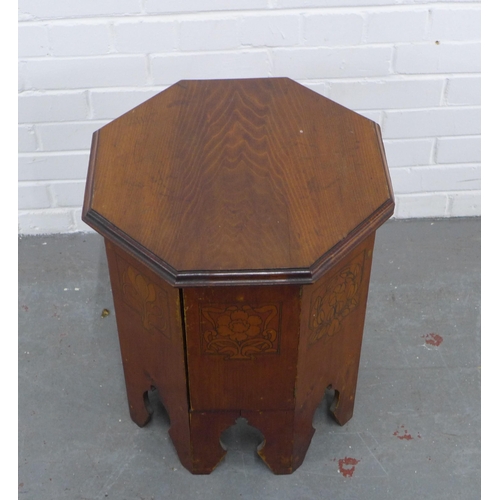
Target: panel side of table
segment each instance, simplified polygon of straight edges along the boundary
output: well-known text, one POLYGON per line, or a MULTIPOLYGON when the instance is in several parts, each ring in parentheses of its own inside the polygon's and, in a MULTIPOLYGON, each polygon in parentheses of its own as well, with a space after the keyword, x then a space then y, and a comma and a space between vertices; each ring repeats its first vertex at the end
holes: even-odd
POLYGON ((336 397, 330 409, 332 415, 339 425, 343 425, 352 417, 353 412, 369 286, 375 233, 373 233, 317 282, 303 287, 300 337, 296 391, 295 434, 298 438, 294 444, 294 457, 301 462, 295 464, 295 468, 300 465, 314 433, 312 423, 315 411, 324 397, 326 388, 330 388, 336 397))
POLYGON ((139 261, 110 241, 106 239, 106 249, 114 302, 129 407, 132 420, 142 427, 150 420, 147 398, 148 391, 154 388, 159 392, 160 399, 169 414, 171 424, 169 432, 182 464, 190 470, 192 466, 188 395, 187 388, 184 339, 179 290, 172 287, 153 273, 139 261))

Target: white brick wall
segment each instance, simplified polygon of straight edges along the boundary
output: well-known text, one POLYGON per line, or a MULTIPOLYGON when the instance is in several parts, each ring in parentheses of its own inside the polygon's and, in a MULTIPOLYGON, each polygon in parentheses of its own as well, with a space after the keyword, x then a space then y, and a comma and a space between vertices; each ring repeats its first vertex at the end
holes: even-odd
POLYGON ((165 55, 151 55, 150 60, 150 68, 151 78, 154 85, 167 86, 183 79, 192 79, 241 78, 247 78, 255 76, 262 77, 268 76, 270 69, 270 63, 268 53, 263 49, 252 51, 244 50, 240 51, 224 52, 189 53, 185 54, 174 53, 165 55))
POLYGON ((480 78, 476 76, 457 77, 448 80, 448 83, 446 93, 446 104, 451 105, 479 105, 481 101, 481 95, 480 78))
POLYGON ((304 27, 303 32, 304 44, 308 46, 318 47, 325 46, 349 46, 361 44, 364 20, 362 15, 357 13, 355 14, 329 12, 316 14, 312 13, 305 15, 303 23, 304 27))
POLYGON ((89 92, 90 111, 93 119, 103 119, 112 120, 125 113, 158 93, 158 90, 152 89, 96 89, 89 92))
POLYGON ((79 221, 92 132, 181 79, 287 76, 381 124, 397 201, 396 218, 476 216, 480 214, 480 2, 473 0, 211 0, 85 0, 19 0, 19 232, 24 233, 69 232, 89 229, 79 221))
POLYGON ((295 79, 302 79, 313 78, 318 79, 357 78, 379 76, 384 76, 390 71, 392 52, 392 48, 387 46, 375 46, 361 47, 352 47, 326 48, 318 47, 277 49, 273 51, 274 76, 288 76, 295 79))
POLYGON ((391 43, 418 42, 423 42, 429 15, 425 9, 411 10, 402 10, 373 12, 369 12, 366 17, 366 43, 391 43))
POLYGON ((421 43, 396 45, 395 50, 395 56, 394 69, 396 73, 403 74, 435 74, 458 73, 478 73, 480 70, 480 42, 445 42, 437 40, 434 42, 425 42, 421 43))
POLYGON ((392 110, 385 112, 384 129, 384 137, 388 139, 437 136, 473 135, 480 133, 480 112, 479 108, 460 107, 448 108, 443 107, 436 109, 414 110, 392 110))
POLYGON ((97 24, 80 24, 72 22, 71 24, 58 25, 50 26, 48 30, 49 34, 49 42, 52 56, 66 56, 70 57, 81 56, 104 55, 109 53, 111 48, 111 30, 109 25, 101 23, 97 24))
POLYGON ((253 15, 242 18, 239 27, 239 37, 240 43, 244 46, 259 47, 269 47, 292 46, 299 45, 300 41, 300 20, 299 16, 282 13, 278 15, 273 14, 271 15, 253 15))
POLYGON ((112 31, 114 38, 114 45, 116 52, 123 54, 132 53, 140 54, 159 53, 169 52, 177 48, 178 39, 177 30, 177 22, 165 20, 159 21, 146 19, 138 21, 134 19, 129 19, 125 21, 117 21, 111 24, 112 31))
POLYGON ((19 95, 18 102, 18 119, 20 124, 25 124, 72 121, 82 121, 88 119, 88 110, 86 93, 85 90, 65 93, 50 93, 46 92, 42 94, 25 92, 19 95))

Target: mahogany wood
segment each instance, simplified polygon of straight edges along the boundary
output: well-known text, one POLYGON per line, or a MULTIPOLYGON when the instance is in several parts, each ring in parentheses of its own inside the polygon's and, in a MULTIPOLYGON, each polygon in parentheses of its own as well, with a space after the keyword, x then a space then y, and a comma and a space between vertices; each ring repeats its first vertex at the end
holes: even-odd
POLYGON ((94 133, 82 218, 105 237, 130 414, 139 427, 150 421, 147 392, 155 387, 171 418, 170 436, 183 465, 194 474, 209 474, 226 454, 219 441, 221 433, 242 416, 265 436, 257 452, 275 474, 289 474, 302 464, 313 434, 312 418, 328 386, 339 395, 331 413, 341 426, 352 418, 370 275, 375 231, 393 212, 394 200, 378 125, 285 78, 180 82, 94 133))
POLYGON ((314 413, 329 386, 340 395, 332 414, 341 426, 352 417, 374 241, 374 233, 314 285, 298 286, 192 288, 179 291, 157 277, 143 264, 109 241, 106 245, 131 417, 141 427, 151 418, 147 406, 147 391, 156 387, 171 419, 170 434, 184 466, 194 473, 210 473, 226 453, 219 445, 220 434, 241 416, 263 433, 266 441, 258 453, 274 473, 291 473, 302 463, 314 432, 312 425, 314 413), (184 328, 181 316, 184 310, 184 328))
POLYGON ((190 377, 200 382, 190 385, 191 408, 195 410, 272 410, 293 409, 297 358, 297 347, 299 340, 300 286, 255 286, 251 287, 217 287, 184 289, 185 330, 187 339, 187 357, 190 377))
POLYGON ((168 281, 177 286, 193 286, 213 283, 232 284, 237 281, 274 283, 280 282, 312 283, 392 214, 394 202, 377 124, 286 78, 195 81, 181 81, 100 129, 94 136, 84 218, 91 226, 131 251, 156 270, 160 269, 168 281))

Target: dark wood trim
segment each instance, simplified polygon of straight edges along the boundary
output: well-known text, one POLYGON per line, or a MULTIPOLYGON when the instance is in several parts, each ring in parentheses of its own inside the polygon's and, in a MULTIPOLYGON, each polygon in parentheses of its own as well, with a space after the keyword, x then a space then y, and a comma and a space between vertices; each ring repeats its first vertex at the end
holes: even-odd
POLYGON ((93 187, 95 167, 99 137, 99 129, 93 133, 92 139, 91 148, 88 171, 86 183, 84 199, 82 213, 82 220, 85 221, 86 214, 89 212, 92 200, 93 187))
POLYGON ((387 181, 387 185, 389 190, 390 198, 394 201, 395 199, 391 180, 390 176, 389 169, 386 158, 385 149, 382 137, 381 130, 380 126, 375 122, 374 123, 375 129, 380 148, 380 152, 381 160, 383 164, 387 181))
POLYGON ((223 286, 246 285, 313 284, 339 262, 361 242, 391 217, 394 212, 395 202, 388 167, 384 153, 384 148, 379 125, 374 122, 374 126, 381 148, 381 157, 388 182, 389 198, 367 219, 360 224, 341 241, 324 254, 308 268, 294 269, 286 269, 215 271, 198 270, 192 271, 178 271, 125 233, 91 208, 95 164, 99 140, 99 130, 93 133, 91 150, 82 215, 82 220, 102 235, 123 248, 129 253, 143 263, 173 286, 178 287, 208 286, 213 285, 223 286))
POLYGON ((394 211, 394 202, 392 198, 387 200, 367 219, 360 224, 341 241, 322 256, 310 267, 313 278, 310 284, 316 281, 320 278, 329 270, 333 267, 365 239, 375 231, 386 221, 391 217, 394 211))
POLYGON ((82 219, 86 223, 100 234, 114 243, 118 245, 130 254, 139 260, 171 285, 175 285, 177 271, 159 258, 121 230, 91 208, 84 213, 82 219))
POLYGON ((171 285, 177 287, 185 287, 218 285, 223 286, 248 285, 297 284, 313 283, 310 270, 304 269, 265 270, 211 271, 194 271, 180 272, 176 270, 118 228, 112 224, 94 210, 90 209, 83 215, 83 221, 103 236, 121 247, 148 267, 171 285))
POLYGON ((392 214, 394 210, 394 202, 391 197, 383 204, 367 219, 359 225, 340 242, 318 259, 310 268, 292 269, 248 270, 226 271, 208 271, 204 270, 186 271, 178 271, 111 223, 91 208, 84 211, 82 220, 106 238, 117 244, 152 270, 173 286, 178 287, 256 285, 297 284, 310 284, 316 281, 341 260, 362 241, 382 225, 392 214))

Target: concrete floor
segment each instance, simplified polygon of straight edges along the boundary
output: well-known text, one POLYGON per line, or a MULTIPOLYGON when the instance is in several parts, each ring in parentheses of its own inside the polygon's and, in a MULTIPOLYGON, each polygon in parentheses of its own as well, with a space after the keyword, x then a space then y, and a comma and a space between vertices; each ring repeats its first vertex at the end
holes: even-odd
POLYGON ((241 421, 221 436, 229 451, 225 459, 210 476, 193 476, 181 466, 168 436, 169 418, 153 394, 154 414, 151 423, 141 430, 129 418, 112 300, 102 238, 93 234, 21 237, 19 245, 19 498, 36 500, 83 499, 154 500, 169 499, 353 499, 357 500, 480 499, 480 219, 456 219, 448 220, 390 221, 378 231, 375 251, 354 418, 342 428, 327 415, 326 399, 316 412, 314 424, 316 431, 303 465, 291 476, 274 476, 255 453, 260 434, 241 421), (109 309, 111 315, 101 318, 103 308, 109 309))

